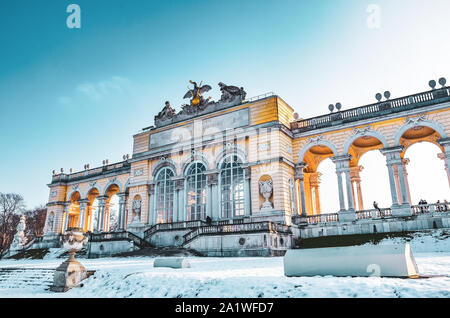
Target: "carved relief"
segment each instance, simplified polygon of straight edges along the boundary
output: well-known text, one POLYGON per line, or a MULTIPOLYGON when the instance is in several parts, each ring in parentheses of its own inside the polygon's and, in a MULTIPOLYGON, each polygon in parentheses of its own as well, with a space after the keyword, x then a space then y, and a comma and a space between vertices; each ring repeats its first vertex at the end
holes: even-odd
POLYGON ((415 117, 413 117, 405 118, 405 124, 413 124, 415 126, 420 125, 418 124, 422 121, 426 121, 427 119, 427 118, 426 114, 423 113, 415 117))

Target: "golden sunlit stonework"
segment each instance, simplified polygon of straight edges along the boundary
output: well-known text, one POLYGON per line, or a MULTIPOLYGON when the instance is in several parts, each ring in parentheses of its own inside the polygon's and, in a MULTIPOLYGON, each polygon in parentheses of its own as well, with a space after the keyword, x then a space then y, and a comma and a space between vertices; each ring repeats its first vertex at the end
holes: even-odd
POLYGON ((169 102, 155 118, 155 125, 134 134, 133 155, 119 162, 68 174, 54 172, 50 186, 46 229, 48 236, 55 236, 72 227, 80 227, 91 234, 91 250, 93 256, 110 255, 130 247, 116 243, 122 240, 140 248, 150 245, 190 248, 206 255, 280 255, 293 246, 294 239, 309 237, 358 233, 390 232, 449 226, 447 206, 427 205, 428 215, 412 204, 407 175, 405 152, 412 144, 423 141, 437 145, 443 151, 439 156, 445 163, 445 172, 450 181, 448 168, 450 155, 450 96, 448 87, 359 107, 302 120, 281 97, 271 94, 246 100, 244 89, 219 83, 223 98, 216 103, 201 96, 212 87, 192 82, 194 89, 185 94, 185 98, 191 98, 191 105, 184 105, 177 115, 169 102), (364 210, 360 174, 362 169, 359 160, 365 152, 378 149, 385 155, 389 178, 392 207, 380 210, 364 210), (320 192, 321 175, 316 169, 328 157, 336 164, 340 211, 322 211, 320 201, 326 194, 320 192))

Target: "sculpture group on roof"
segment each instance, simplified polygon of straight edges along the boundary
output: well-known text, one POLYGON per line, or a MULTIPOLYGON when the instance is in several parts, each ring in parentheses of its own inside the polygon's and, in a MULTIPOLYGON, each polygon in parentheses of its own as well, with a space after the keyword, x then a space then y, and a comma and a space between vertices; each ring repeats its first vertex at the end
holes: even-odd
POLYGON ((190 98, 190 104, 185 104, 181 106, 182 110, 178 113, 176 113, 175 109, 171 107, 170 102, 166 101, 165 106, 155 117, 155 124, 157 127, 161 126, 182 120, 211 111, 213 111, 241 104, 245 99, 246 93, 242 87, 240 88, 236 86, 229 86, 221 82, 218 83, 222 94, 220 100, 216 102, 211 100, 211 97, 205 98, 204 99, 203 94, 211 90, 211 86, 207 85, 202 85, 201 81, 199 86, 196 82, 191 80, 190 82, 194 87, 187 92, 184 96, 183 99, 190 98))

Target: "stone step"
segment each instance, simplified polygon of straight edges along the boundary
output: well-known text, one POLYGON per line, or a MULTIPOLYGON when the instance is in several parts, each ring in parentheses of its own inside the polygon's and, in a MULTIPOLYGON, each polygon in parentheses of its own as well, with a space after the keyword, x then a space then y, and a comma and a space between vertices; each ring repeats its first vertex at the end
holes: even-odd
POLYGON ((0 290, 11 289, 27 288, 31 288, 48 289, 53 283, 53 279, 55 270, 46 268, 0 268, 0 290))

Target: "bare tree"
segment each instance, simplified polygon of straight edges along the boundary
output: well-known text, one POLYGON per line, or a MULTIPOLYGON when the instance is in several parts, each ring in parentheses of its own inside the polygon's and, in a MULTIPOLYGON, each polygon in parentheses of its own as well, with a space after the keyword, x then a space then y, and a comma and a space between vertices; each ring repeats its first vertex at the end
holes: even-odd
POLYGON ((41 206, 25 212, 24 214, 26 218, 26 225, 25 234, 29 242, 32 238, 44 236, 43 234, 46 218, 47 210, 45 206, 41 206))
POLYGON ((19 214, 23 211, 24 207, 24 201, 22 196, 18 194, 12 193, 0 193, 0 258, 5 254, 11 243, 16 232, 17 225, 20 219, 19 214))

